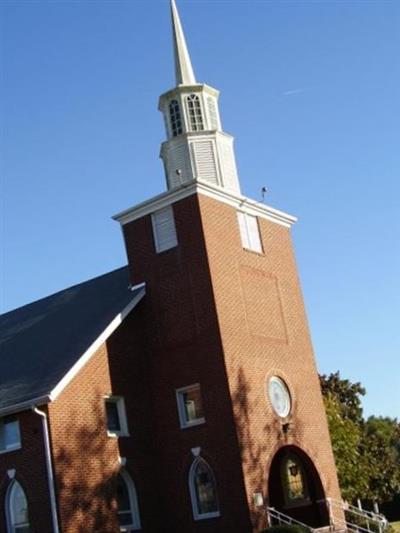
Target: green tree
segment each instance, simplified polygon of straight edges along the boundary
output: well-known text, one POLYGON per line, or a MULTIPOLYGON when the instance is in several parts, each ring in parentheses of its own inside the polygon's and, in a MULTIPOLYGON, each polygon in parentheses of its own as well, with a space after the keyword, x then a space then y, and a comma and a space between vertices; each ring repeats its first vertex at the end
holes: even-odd
MULTIPOLYGON (((335 393, 325 389, 324 397, 324 401, 335 459, 339 481, 341 488, 343 498, 349 501, 355 500, 360 494, 364 494, 368 488, 368 475, 365 468, 364 459, 361 449, 363 434, 359 423, 345 415, 348 411, 345 404, 339 400, 335 393)), ((321 381, 325 377, 321 375, 321 381)))
POLYGON ((396 419, 370 416, 364 424, 364 439, 361 447, 363 453, 368 460, 369 468, 369 486, 368 494, 369 498, 382 503, 391 499, 400 492, 400 425, 396 419))
POLYGON ((363 420, 362 413, 361 396, 365 395, 366 391, 359 382, 353 383, 346 379, 342 379, 339 372, 328 375, 320 375, 320 381, 321 387, 324 398, 329 396, 334 398, 340 407, 341 416, 347 419, 353 420, 355 423, 359 423, 363 420))
POLYGON ((396 419, 377 417, 371 417, 365 421, 362 412, 361 397, 365 394, 365 390, 360 383, 352 383, 346 379, 341 379, 339 372, 328 375, 321 375, 320 380, 339 480, 343 497, 350 501, 360 498, 364 500, 373 500, 381 503, 391 499, 400 492, 400 425, 396 419))

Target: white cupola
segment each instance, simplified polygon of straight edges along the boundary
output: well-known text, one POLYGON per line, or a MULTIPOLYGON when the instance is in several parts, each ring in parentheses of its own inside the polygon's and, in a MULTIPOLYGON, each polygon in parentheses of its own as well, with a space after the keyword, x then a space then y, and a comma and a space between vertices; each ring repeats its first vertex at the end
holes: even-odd
POLYGON ((171 0, 171 12, 172 18, 176 84, 175 88, 161 95, 159 102, 159 109, 164 115, 167 139, 162 145, 160 156, 164 163, 168 190, 178 188, 194 180, 207 182, 236 193, 240 192, 233 146, 234 138, 222 131, 218 108, 218 101, 219 91, 205 84, 197 83, 195 77, 175 1, 171 0))

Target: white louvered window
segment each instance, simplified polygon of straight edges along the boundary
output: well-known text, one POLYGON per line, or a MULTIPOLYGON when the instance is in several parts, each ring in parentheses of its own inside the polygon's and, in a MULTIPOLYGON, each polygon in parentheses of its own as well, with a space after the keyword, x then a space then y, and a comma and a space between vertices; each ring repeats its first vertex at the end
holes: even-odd
POLYGON ((201 107, 200 100, 198 96, 194 94, 189 95, 186 100, 187 102, 187 108, 189 117, 190 125, 190 131, 200 131, 204 130, 204 127, 201 107))
POLYGON ((154 239, 156 252, 159 253, 177 246, 177 238, 173 210, 171 206, 168 207, 156 212, 152 214, 152 220, 154 239))
POLYGON ((258 224, 257 217, 242 212, 238 212, 238 219, 240 232, 243 248, 254 251, 259 253, 263 252, 258 224))
POLYGON ((211 183, 217 184, 217 168, 214 153, 214 144, 210 141, 199 141, 191 144, 191 148, 196 171, 196 179, 202 179, 211 183))

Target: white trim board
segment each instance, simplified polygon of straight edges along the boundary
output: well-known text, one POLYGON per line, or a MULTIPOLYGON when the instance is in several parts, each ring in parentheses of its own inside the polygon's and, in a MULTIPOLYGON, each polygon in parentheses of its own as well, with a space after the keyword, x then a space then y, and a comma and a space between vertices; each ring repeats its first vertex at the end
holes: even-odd
POLYGON ((117 328, 125 318, 139 302, 145 294, 145 283, 141 283, 131 288, 132 292, 134 290, 141 289, 140 291, 129 303, 110 323, 106 328, 84 353, 82 355, 79 359, 70 369, 51 392, 49 396, 49 401, 54 401, 59 395, 78 373, 100 347, 117 328))
POLYGON ((168 206, 178 201, 195 194, 202 194, 226 204, 251 215, 263 218, 286 227, 291 227, 297 220, 297 218, 286 213, 275 209, 262 203, 257 202, 244 196, 234 193, 216 185, 197 180, 193 180, 175 189, 161 194, 119 213, 111 218, 119 222, 122 226, 168 206))

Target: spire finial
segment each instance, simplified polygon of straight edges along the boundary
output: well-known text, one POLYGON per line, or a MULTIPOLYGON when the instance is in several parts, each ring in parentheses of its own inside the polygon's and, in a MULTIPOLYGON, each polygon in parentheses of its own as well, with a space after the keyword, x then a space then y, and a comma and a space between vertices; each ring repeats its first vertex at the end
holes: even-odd
POLYGON ((176 85, 194 85, 196 82, 189 54, 187 47, 185 38, 179 16, 175 2, 175 0, 171 0, 171 11, 173 30, 174 53, 175 61, 175 65, 176 85))

